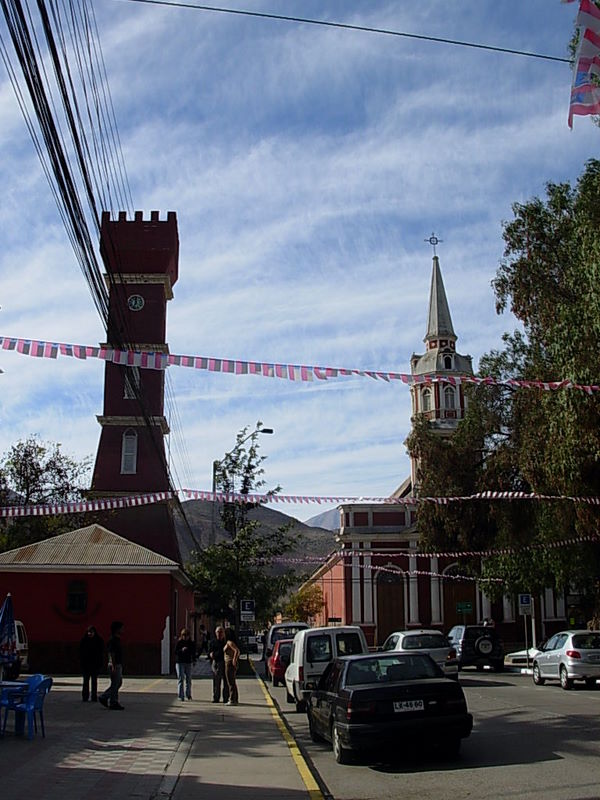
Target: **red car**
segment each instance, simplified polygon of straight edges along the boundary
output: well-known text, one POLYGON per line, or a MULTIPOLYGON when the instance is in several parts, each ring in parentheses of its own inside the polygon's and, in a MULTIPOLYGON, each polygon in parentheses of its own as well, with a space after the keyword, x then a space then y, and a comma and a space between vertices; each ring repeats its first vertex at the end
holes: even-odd
POLYGON ((284 684, 284 674, 290 660, 290 655, 293 639, 281 639, 275 642, 273 651, 267 662, 267 679, 271 679, 274 687, 280 683, 284 684))

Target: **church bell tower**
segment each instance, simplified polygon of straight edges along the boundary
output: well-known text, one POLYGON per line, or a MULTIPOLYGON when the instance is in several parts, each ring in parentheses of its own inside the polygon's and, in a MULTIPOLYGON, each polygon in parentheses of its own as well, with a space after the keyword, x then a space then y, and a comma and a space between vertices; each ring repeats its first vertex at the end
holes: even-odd
MULTIPOLYGON (((179 244, 176 213, 168 212, 166 221, 160 221, 158 211, 152 211, 149 220, 144 220, 142 212, 136 211, 133 220, 128 220, 125 212, 119 212, 117 220, 111 220, 109 211, 102 214, 100 248, 106 271, 105 277, 109 291, 109 310, 107 346, 167 354, 166 333, 166 311, 178 273, 179 244)), ((101 432, 89 497, 117 497, 168 491, 169 481, 164 439, 169 431, 164 412, 164 371, 116 364, 107 362, 105 366, 104 402, 103 414, 98 417, 101 432)), ((102 524, 122 536, 176 561, 180 560, 171 507, 167 501, 150 505, 107 512, 102 524)))

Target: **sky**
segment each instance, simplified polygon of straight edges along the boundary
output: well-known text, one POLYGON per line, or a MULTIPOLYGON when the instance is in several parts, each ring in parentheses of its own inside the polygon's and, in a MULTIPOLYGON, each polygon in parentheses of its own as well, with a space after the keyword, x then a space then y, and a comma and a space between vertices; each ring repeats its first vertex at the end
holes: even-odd
MULTIPOLYGON (((544 195, 546 182, 576 181, 588 158, 597 156, 600 133, 589 118, 576 117, 572 132, 567 125, 571 73, 568 64, 408 38, 123 0, 95 0, 94 5, 122 149, 135 210, 177 213, 180 245, 179 276, 168 309, 167 337, 171 353, 409 373, 411 353, 423 353, 432 262, 431 232, 442 240, 437 249, 460 354, 470 354, 477 374, 480 356, 502 345, 501 334, 517 327, 509 312, 497 316, 491 282, 503 256, 502 224, 512 218, 511 204, 544 195)), ((260 421, 275 434, 260 437, 267 489, 279 484, 284 495, 389 496, 410 472, 404 442, 411 428, 409 387, 361 377, 303 384, 254 376, 236 376, 172 367, 168 371, 171 468, 178 488, 211 490, 212 463, 235 445, 236 432, 260 421)), ((0 63, 0 181, 4 193, 0 209, 0 335, 95 345, 107 338, 30 140, 5 68, 0 63)), ((223 7, 320 19, 566 57, 577 8, 554 0, 389 0, 233 0, 223 7)), ((104 366, 100 360, 36 359, 0 350, 0 453, 33 433, 78 460, 95 455, 100 435, 104 366)), ((304 520, 325 510, 324 505, 292 504, 273 507, 304 520)))

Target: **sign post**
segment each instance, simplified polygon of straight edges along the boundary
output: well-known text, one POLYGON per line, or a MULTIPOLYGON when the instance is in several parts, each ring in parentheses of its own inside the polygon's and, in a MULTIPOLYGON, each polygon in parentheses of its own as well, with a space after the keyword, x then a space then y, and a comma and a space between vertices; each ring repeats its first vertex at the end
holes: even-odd
POLYGON ((529 669, 529 651, 527 626, 527 616, 532 614, 532 598, 530 594, 523 593, 518 595, 519 615, 522 615, 524 619, 525 643, 526 655, 526 661, 527 669, 529 669))

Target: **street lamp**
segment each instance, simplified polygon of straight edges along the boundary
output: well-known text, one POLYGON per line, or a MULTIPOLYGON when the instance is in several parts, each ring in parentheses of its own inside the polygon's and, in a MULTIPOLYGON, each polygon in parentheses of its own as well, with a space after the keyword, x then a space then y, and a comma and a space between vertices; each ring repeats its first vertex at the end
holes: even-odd
POLYGON ((215 506, 216 502, 215 498, 217 473, 219 468, 227 457, 232 456, 242 445, 256 434, 273 434, 274 430, 271 428, 259 427, 258 423, 254 430, 238 442, 230 451, 226 452, 222 459, 213 461, 212 474, 212 503, 211 526, 209 541, 209 546, 215 545, 215 506))

